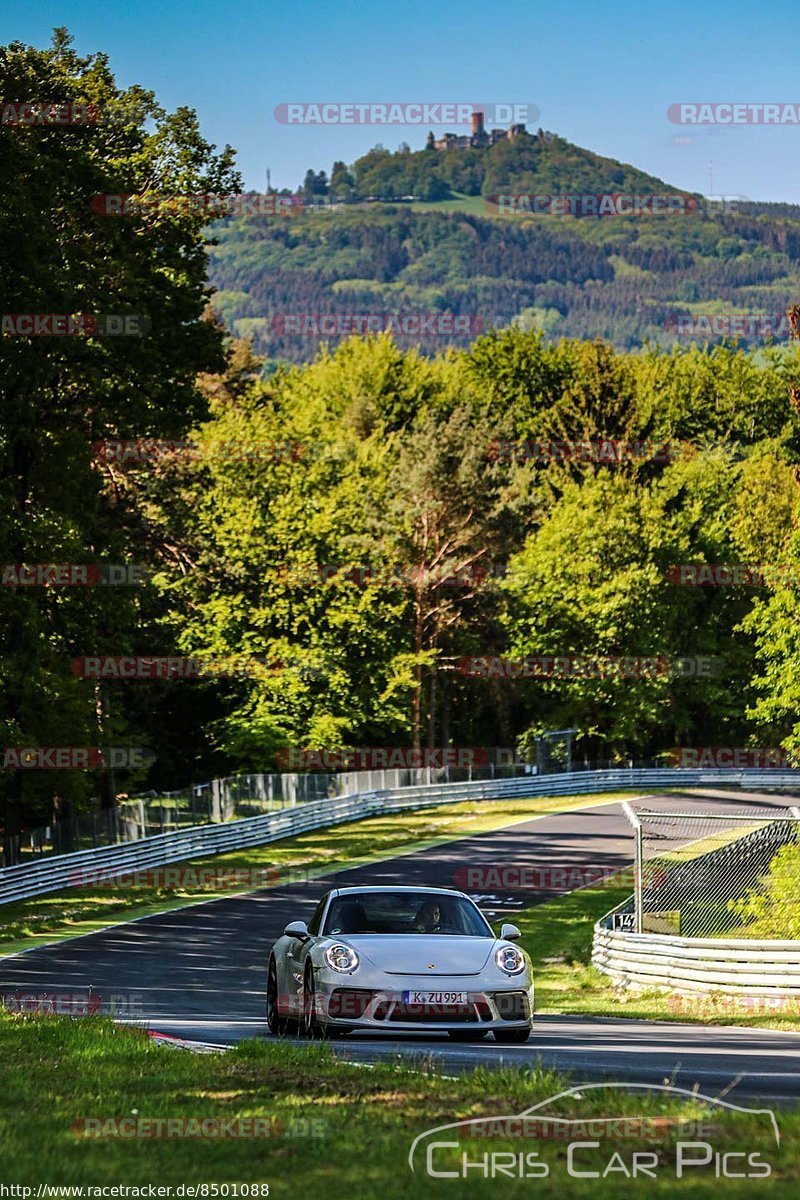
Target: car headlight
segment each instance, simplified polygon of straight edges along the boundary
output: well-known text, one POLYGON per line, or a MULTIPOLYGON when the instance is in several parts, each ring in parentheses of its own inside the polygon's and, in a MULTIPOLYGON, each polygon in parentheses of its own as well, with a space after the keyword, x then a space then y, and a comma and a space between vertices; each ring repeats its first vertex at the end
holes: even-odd
POLYGON ((520 950, 513 946, 501 946, 497 951, 495 956, 495 960, 499 968, 505 973, 511 976, 521 974, 525 969, 526 963, 523 955, 520 950))
POLYGON ((351 972, 358 966, 359 960, 355 951, 349 946, 337 943, 325 949, 323 956, 325 963, 334 970, 340 972, 351 972))

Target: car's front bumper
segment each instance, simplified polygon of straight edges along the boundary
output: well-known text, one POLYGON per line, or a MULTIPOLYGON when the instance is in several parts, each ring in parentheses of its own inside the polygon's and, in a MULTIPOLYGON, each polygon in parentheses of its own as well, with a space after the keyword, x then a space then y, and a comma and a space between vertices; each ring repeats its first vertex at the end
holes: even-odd
POLYGON ((432 982, 429 978, 422 982, 412 979, 398 987, 370 987, 339 981, 317 985, 315 996, 318 1020, 326 1024, 377 1030, 409 1031, 456 1030, 470 1031, 519 1028, 530 1025, 534 1010, 534 989, 531 983, 510 981, 502 986, 487 985, 466 987, 455 980, 447 980, 441 991, 466 991, 468 1001, 462 1005, 439 1004, 411 1005, 403 1001, 403 991, 430 990, 432 982))

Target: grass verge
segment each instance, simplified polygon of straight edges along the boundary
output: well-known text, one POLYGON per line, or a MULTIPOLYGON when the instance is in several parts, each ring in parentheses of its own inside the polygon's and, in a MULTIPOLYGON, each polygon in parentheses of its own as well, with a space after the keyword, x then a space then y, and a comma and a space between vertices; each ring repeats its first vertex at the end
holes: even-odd
MULTIPOLYGON (((407 1161, 413 1140, 427 1130, 461 1120, 515 1115, 569 1088, 566 1077, 539 1069, 480 1069, 453 1079, 438 1074, 429 1064, 380 1063, 368 1070, 339 1061, 326 1045, 297 1042, 245 1042, 223 1055, 197 1055, 153 1045, 143 1034, 97 1019, 0 1015, 0 1051, 5 1085, 0 1093, 4 1180, 37 1189, 38 1184, 158 1186, 209 1185, 203 1196, 233 1195, 231 1184, 268 1185, 270 1197, 325 1196, 326 1200, 394 1200, 399 1197, 560 1195, 598 1200, 647 1194, 717 1197, 721 1186, 729 1196, 772 1195, 799 1177, 796 1148, 800 1122, 796 1109, 776 1114, 782 1142, 778 1149, 772 1123, 766 1115, 733 1112, 698 1100, 654 1093, 644 1097, 622 1089, 587 1090, 549 1103, 542 1113, 571 1121, 629 1116, 637 1123, 622 1132, 619 1119, 599 1130, 579 1124, 553 1138, 541 1124, 526 1137, 468 1137, 447 1129, 433 1139, 457 1144, 432 1151, 433 1170, 456 1172, 456 1178, 430 1178, 425 1166, 427 1139, 416 1149, 414 1174, 407 1161), (677 1175, 678 1143, 700 1140, 717 1152, 756 1154, 758 1164, 768 1164, 770 1178, 719 1178, 716 1158, 677 1175), (261 1137, 224 1136, 192 1136, 155 1136, 158 1121, 182 1121, 181 1133, 207 1134, 216 1128, 207 1122, 260 1121, 261 1137), (646 1154, 651 1176, 631 1178, 633 1152, 646 1154), (592 1143, 574 1152, 572 1174, 568 1165, 568 1142, 592 1143), (478 1165, 464 1172, 462 1154, 478 1165), (597 1172, 597 1177, 576 1177, 574 1171, 597 1172)), ((765 1167, 735 1158, 731 1170, 763 1174, 765 1167)))

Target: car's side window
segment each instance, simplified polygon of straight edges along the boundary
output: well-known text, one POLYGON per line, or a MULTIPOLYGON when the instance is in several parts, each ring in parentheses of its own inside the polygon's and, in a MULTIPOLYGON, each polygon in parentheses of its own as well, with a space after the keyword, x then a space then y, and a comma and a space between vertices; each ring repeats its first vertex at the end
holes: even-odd
POLYGON ((319 903, 308 925, 308 931, 312 936, 316 936, 319 932, 322 917, 327 901, 327 895, 319 903))

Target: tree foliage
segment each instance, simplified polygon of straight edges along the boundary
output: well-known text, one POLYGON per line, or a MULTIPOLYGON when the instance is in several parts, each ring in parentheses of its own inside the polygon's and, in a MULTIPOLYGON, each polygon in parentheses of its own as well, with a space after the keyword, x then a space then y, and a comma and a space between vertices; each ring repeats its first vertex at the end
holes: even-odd
MULTIPOLYGON (((703 263, 684 304, 712 291, 724 303, 739 290, 776 280, 797 257, 791 212, 746 211, 667 226, 642 222, 627 242, 614 222, 509 225, 462 213, 350 210, 288 221, 260 216, 216 225, 189 206, 163 205, 115 220, 100 215, 91 201, 101 194, 177 195, 236 189, 240 185, 227 148, 219 153, 203 139, 192 111, 166 114, 149 91, 118 88, 103 55, 80 59, 62 32, 49 51, 15 44, 0 50, 0 94, 8 101, 90 102, 110 118, 90 126, 0 126, 0 160, 8 185, 0 196, 0 313, 141 314, 149 323, 141 337, 4 336, 0 339, 0 544, 3 564, 141 563, 149 570, 143 587, 127 589, 1 586, 0 725, 5 747, 145 744, 158 756, 147 776, 4 770, 5 833, 144 787, 174 787, 242 767, 274 769, 287 745, 314 749, 367 745, 530 747, 543 730, 576 726, 577 752, 589 759, 652 757, 678 745, 800 744, 800 535, 797 533, 799 350, 654 346, 631 354, 600 339, 548 338, 575 317, 584 333, 606 320, 603 289, 654 310, 674 296, 689 263, 703 263), (265 366, 258 349, 290 359, 289 339, 264 341, 276 307, 301 313, 325 309, 332 295, 345 311, 527 312, 532 319, 422 350, 386 334, 315 346, 295 358, 265 366), (184 655, 246 661, 252 669, 192 683, 174 679, 139 684, 85 680, 71 661, 85 655, 184 655), (465 662, 521 662, 534 656, 645 658, 715 665, 608 677, 527 677, 465 669, 465 662), (91 447, 107 439, 170 439, 185 444, 127 464, 98 457, 91 447), (681 584, 681 564, 745 564, 766 574, 719 586, 681 584), (254 343, 229 336, 211 301, 236 332, 240 320, 253 324, 254 343), (226 284, 215 298, 205 276, 211 273, 226 284), (556 448, 592 443, 602 454, 556 448)), ((560 144, 505 143, 482 157, 454 151, 446 186, 469 191, 462 174, 483 168, 473 187, 499 187, 523 166, 555 187, 590 186, 588 157, 560 144)), ((383 151, 352 172, 337 161, 329 182, 311 171, 307 189, 349 195, 368 170, 383 171, 383 151)), ((608 180, 621 188, 637 184, 618 164, 601 163, 608 180)), ((420 155, 389 155, 391 171, 416 170, 420 155)))

